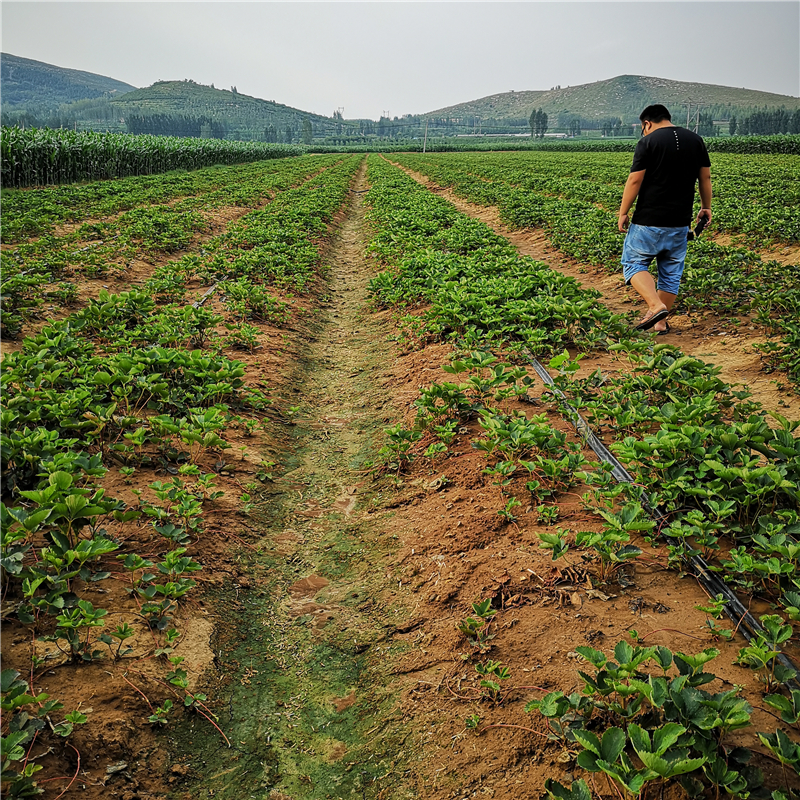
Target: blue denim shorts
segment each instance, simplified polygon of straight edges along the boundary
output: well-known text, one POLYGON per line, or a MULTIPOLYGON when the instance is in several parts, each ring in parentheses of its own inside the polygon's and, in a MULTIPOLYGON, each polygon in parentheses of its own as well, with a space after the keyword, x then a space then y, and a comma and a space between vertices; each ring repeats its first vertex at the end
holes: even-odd
POLYGON ((687 248, 688 226, 680 227, 656 227, 631 224, 625 238, 621 260, 626 284, 630 283, 631 276, 642 271, 648 271, 653 259, 657 264, 657 288, 671 294, 678 294, 687 248))

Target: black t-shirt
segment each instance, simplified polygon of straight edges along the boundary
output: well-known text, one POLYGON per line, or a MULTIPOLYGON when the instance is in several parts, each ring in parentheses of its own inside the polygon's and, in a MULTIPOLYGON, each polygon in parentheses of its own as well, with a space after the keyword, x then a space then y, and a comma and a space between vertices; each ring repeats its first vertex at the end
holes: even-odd
POLYGON ((646 170, 639 192, 632 224, 657 227, 678 227, 691 225, 695 186, 701 167, 710 167, 710 160, 703 138, 691 131, 682 127, 670 126, 654 130, 637 143, 630 172, 646 170))

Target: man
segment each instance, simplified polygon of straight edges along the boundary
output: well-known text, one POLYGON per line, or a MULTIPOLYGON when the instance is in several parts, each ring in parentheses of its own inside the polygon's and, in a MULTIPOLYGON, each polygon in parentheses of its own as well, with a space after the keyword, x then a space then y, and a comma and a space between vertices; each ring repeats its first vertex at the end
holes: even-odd
POLYGON ((703 216, 710 223, 712 193, 709 156, 702 138, 690 130, 672 125, 670 113, 663 105, 657 104, 646 107, 640 116, 643 137, 637 144, 619 210, 618 229, 624 233, 629 223, 628 213, 638 196, 636 209, 625 239, 621 261, 626 282, 634 287, 647 305, 647 311, 635 327, 639 330, 654 329, 660 333, 669 333, 668 316, 677 296, 684 265, 696 183, 698 183, 702 207, 698 214, 698 223, 703 216), (654 258, 658 263, 658 285, 648 270, 654 258))

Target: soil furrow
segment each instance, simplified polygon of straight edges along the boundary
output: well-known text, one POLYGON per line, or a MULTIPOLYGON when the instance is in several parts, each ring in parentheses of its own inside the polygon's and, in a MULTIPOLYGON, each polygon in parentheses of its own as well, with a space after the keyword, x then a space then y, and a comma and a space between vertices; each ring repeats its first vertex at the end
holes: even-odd
MULTIPOLYGON (((256 518, 263 534, 250 570, 251 590, 246 597, 223 590, 215 606, 233 612, 218 620, 217 644, 219 673, 209 679, 227 683, 222 723, 233 745, 233 752, 219 748, 219 739, 207 725, 186 725, 177 737, 184 763, 199 780, 192 786, 192 797, 241 798, 244 786, 261 796, 318 798, 374 795, 391 770, 393 788, 381 798, 407 797, 398 773, 407 732, 401 726, 385 724, 396 704, 387 684, 391 655, 406 645, 392 643, 391 632, 406 616, 395 600, 385 562, 394 540, 373 517, 375 496, 368 470, 382 422, 379 409, 385 398, 376 378, 385 355, 380 345, 389 331, 382 320, 365 312, 364 301, 370 270, 364 255, 362 194, 354 192, 324 259, 329 268, 329 298, 286 385, 284 401, 295 420, 281 435, 288 455, 288 469, 273 487, 277 491, 256 518)), ((361 168, 354 189, 363 188, 366 170, 361 168)))

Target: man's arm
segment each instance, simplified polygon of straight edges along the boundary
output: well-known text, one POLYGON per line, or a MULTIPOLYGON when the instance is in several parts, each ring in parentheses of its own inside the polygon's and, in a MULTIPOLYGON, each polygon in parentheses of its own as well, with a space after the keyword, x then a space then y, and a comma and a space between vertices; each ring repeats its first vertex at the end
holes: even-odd
POLYGON ((701 216, 706 216, 708 224, 711 222, 712 214, 711 210, 712 190, 711 176, 709 167, 701 167, 699 175, 698 184, 702 207, 698 217, 698 222, 701 216))
POLYGON ((640 170, 629 174, 624 190, 618 217, 618 228, 620 232, 625 232, 628 222, 628 213, 638 194, 644 178, 646 170, 640 170))

